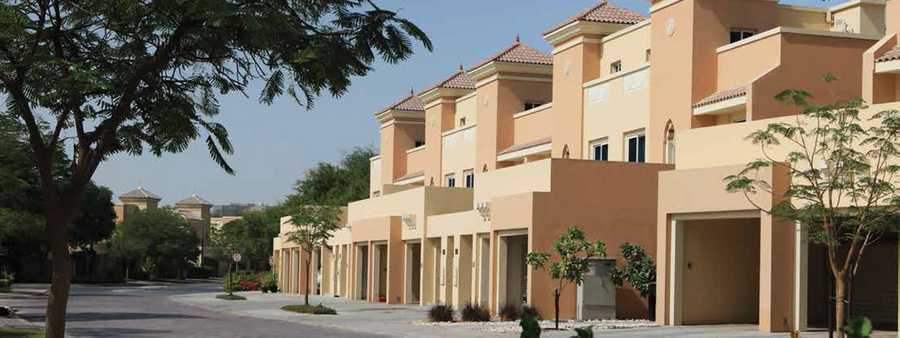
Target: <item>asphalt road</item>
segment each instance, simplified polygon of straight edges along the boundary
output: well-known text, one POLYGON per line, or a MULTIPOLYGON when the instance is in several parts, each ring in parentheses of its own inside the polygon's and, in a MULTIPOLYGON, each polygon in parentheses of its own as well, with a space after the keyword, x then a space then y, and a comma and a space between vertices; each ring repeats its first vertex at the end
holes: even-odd
MULTIPOLYGON (((375 337, 356 332, 290 322, 237 316, 207 310, 174 302, 168 299, 170 295, 204 292, 215 292, 219 285, 203 283, 143 286, 85 286, 75 285, 69 303, 67 319, 67 334, 76 337, 356 337, 375 337)), ((43 325, 46 296, 15 294, 0 294, 0 305, 8 305, 20 309, 19 315, 27 320, 43 325)))

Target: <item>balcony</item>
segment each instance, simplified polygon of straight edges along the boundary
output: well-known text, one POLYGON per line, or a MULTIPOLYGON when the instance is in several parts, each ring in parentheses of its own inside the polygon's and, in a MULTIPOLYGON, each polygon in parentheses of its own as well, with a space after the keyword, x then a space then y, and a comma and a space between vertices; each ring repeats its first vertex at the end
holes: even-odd
POLYGON ((548 103, 531 109, 517 113, 513 115, 514 127, 514 143, 519 144, 546 138, 551 136, 551 128, 547 127, 553 124, 553 116, 552 103, 548 103))

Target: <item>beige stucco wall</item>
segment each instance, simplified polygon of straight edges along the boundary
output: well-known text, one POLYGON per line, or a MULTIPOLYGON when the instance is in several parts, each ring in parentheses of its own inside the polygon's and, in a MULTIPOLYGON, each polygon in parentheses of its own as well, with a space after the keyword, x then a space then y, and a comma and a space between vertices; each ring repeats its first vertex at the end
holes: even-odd
POLYGON ((429 215, 467 210, 472 209, 472 193, 471 189, 432 187, 419 187, 416 188, 351 203, 348 207, 348 215, 351 226, 356 222, 360 220, 382 217, 410 215, 415 219, 415 227, 401 226, 401 240, 421 239, 426 227, 426 217, 429 215))
POLYGON ((488 223, 480 216, 476 210, 465 211, 431 216, 428 217, 428 227, 426 237, 430 238, 452 236, 460 234, 472 234, 485 232, 489 231, 490 227, 488 223))
POLYGON ((548 126, 552 124, 555 117, 552 104, 546 104, 534 109, 529 113, 524 113, 514 116, 514 144, 521 144, 541 139, 547 137, 551 137, 552 131, 548 126))
POLYGON ((550 171, 552 160, 547 159, 492 171, 476 174, 476 188, 474 194, 474 199, 475 203, 485 202, 497 197, 535 191, 550 191, 551 178, 550 171))
POLYGON ((747 85, 757 78, 770 71, 781 63, 781 54, 782 40, 780 35, 776 34, 751 43, 741 44, 741 42, 735 43, 736 47, 718 53, 716 60, 718 69, 724 70, 717 72, 717 90, 725 90, 747 85))
POLYGON ((475 124, 477 123, 477 105, 478 99, 476 94, 472 92, 472 94, 461 97, 456 100, 454 127, 459 127, 460 118, 465 118, 466 122, 466 125, 475 124))
POLYGON ((650 95, 649 84, 651 67, 647 63, 636 68, 624 70, 621 74, 602 78, 585 85, 584 106, 584 124, 583 129, 584 139, 582 159, 591 159, 593 155, 590 145, 594 142, 605 138, 609 145, 609 161, 624 161, 624 136, 628 133, 647 128, 649 123, 650 105, 650 95))
POLYGON ((381 169, 382 169, 380 156, 377 156, 370 159, 370 163, 369 167, 370 173, 369 185, 370 195, 368 196, 372 197, 377 192, 381 193, 382 187, 382 176, 381 169))
POLYGON ((381 172, 382 175, 381 184, 388 184, 393 183, 395 179, 400 177, 406 174, 407 164, 407 157, 406 150, 414 148, 416 140, 425 140, 425 134, 424 122, 421 120, 408 120, 394 119, 382 125, 380 132, 381 141, 380 146, 382 167, 381 172))
POLYGON ((420 146, 420 147, 412 149, 406 152, 407 159, 406 162, 406 170, 404 174, 410 174, 422 171, 424 171, 429 164, 428 152, 426 151, 427 146, 420 146))
POLYGON ((441 140, 443 149, 442 160, 441 185, 445 184, 443 177, 452 173, 456 175, 457 186, 464 186, 463 171, 467 170, 474 169, 475 165, 476 140, 477 126, 473 123, 466 126, 455 129, 445 133, 441 140))
POLYGON ((624 70, 634 69, 647 63, 646 56, 646 51, 651 48, 650 43, 651 24, 649 20, 622 30, 602 39, 602 53, 599 68, 599 72, 598 77, 606 77, 612 75, 610 72, 610 66, 613 62, 620 61, 624 70))
POLYGON ((601 48, 598 37, 592 37, 592 39, 583 41, 568 47, 555 46, 553 54, 554 63, 553 68, 553 81, 552 100, 554 105, 555 117, 552 126, 552 156, 558 158, 562 157, 563 149, 568 148, 571 157, 580 159, 582 152, 581 145, 583 141, 582 129, 583 123, 583 99, 582 84, 587 81, 598 77, 600 70, 601 48))
POLYGON ((880 35, 885 32, 885 6, 878 4, 874 4, 863 1, 853 6, 841 9, 837 11, 832 11, 833 20, 835 24, 830 28, 834 31, 842 31, 866 34, 880 35), (837 24, 843 22, 843 26, 837 24))

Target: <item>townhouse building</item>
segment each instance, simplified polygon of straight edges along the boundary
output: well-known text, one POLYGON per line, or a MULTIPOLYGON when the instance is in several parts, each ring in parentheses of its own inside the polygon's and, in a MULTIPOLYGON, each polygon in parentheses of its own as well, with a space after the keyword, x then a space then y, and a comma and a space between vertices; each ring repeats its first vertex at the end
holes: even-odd
MULTIPOLYGON (((374 114, 380 125, 380 155, 371 159, 370 198, 349 204, 342 215, 343 226, 325 247, 308 254, 286 239, 294 227, 284 218, 280 237, 275 238, 273 257, 283 291, 300 293, 307 282, 313 292, 375 302, 410 304, 484 304, 495 312, 505 305, 531 304, 548 317, 553 311, 553 283, 546 271, 533 269, 524 262, 527 252, 551 252, 554 240, 569 226, 579 226, 591 238, 605 241, 609 258, 620 259, 618 247, 625 242, 640 245, 657 261, 656 321, 666 325, 754 323, 763 331, 782 331, 820 324, 821 299, 807 296, 822 285, 801 286, 814 271, 816 248, 805 243, 792 224, 783 225, 755 208, 740 195, 726 193, 722 179, 759 154, 743 137, 773 120, 798 114, 779 105, 773 97, 783 89, 802 88, 821 100, 863 97, 870 102, 889 106, 899 100, 900 45, 896 33, 900 1, 853 0, 831 8, 798 7, 767 0, 654 0, 647 15, 602 2, 550 28, 542 35, 553 51, 548 53, 516 41, 474 66, 459 69, 431 87, 415 92, 374 114), (312 278, 305 275, 302 263, 309 257, 315 266, 312 278), (820 80, 827 72, 842 79, 829 87, 820 80)), ((615 289, 617 317, 645 318, 652 305, 629 286, 615 289)), ((872 291, 892 294, 891 303, 874 305, 887 325, 896 325, 897 271, 872 291)), ((562 289, 561 317, 578 317, 576 287, 562 289)), ((896 239, 885 243, 889 269, 897 269, 896 239)))

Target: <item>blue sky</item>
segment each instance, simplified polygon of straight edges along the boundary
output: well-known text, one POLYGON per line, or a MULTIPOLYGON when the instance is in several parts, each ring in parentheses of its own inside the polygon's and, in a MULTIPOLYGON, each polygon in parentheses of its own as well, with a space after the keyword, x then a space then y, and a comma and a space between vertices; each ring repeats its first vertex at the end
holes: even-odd
MULTIPOLYGON (((408 93, 410 88, 421 89, 451 74, 462 64, 470 66, 512 42, 518 33, 525 44, 547 51, 551 48, 541 39, 541 32, 555 24, 594 4, 597 0, 380 0, 380 7, 393 9, 418 24, 429 36, 435 45, 433 53, 421 49, 409 60, 397 65, 379 63, 368 77, 355 79, 348 93, 340 98, 325 96, 319 98, 312 110, 299 107, 289 98, 283 98, 269 106, 258 103, 259 83, 248 90, 250 97, 231 95, 220 99, 222 113, 218 120, 227 126, 236 152, 227 158, 236 171, 234 176, 226 174, 210 160, 205 145, 198 141, 187 152, 159 157, 148 155, 140 157, 114 156, 100 166, 94 178, 96 182, 109 187, 118 195, 140 185, 162 197, 165 205, 195 193, 217 204, 236 202, 277 202, 292 191, 293 183, 318 162, 339 160, 342 152, 356 146, 378 146, 378 126, 371 114, 408 93)), ((648 0, 611 0, 612 3, 646 13, 648 0)), ((826 6, 844 2, 832 0, 792 0, 781 2, 794 5, 826 6)))

